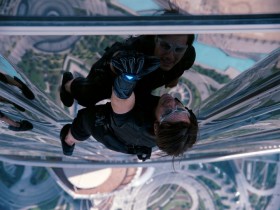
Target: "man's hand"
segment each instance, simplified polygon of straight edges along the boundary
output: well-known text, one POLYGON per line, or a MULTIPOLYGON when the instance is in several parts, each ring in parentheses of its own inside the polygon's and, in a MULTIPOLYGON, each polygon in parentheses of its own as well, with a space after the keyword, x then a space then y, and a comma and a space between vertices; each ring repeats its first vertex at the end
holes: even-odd
POLYGON ((119 75, 128 75, 129 81, 130 79, 131 81, 133 76, 133 80, 140 80, 142 77, 152 72, 157 69, 160 65, 160 61, 157 57, 153 56, 147 56, 142 53, 138 53, 134 51, 121 51, 115 56, 111 59, 112 67, 113 65, 116 74, 119 75))
POLYGON ((116 74, 118 75, 114 82, 114 86, 113 90, 118 98, 125 99, 129 97, 133 91, 137 81, 141 79, 144 76, 156 70, 160 65, 160 61, 157 57, 151 56, 147 56, 142 53, 138 53, 134 51, 127 51, 123 52, 120 52, 115 56, 111 59, 111 63, 114 68, 116 74))

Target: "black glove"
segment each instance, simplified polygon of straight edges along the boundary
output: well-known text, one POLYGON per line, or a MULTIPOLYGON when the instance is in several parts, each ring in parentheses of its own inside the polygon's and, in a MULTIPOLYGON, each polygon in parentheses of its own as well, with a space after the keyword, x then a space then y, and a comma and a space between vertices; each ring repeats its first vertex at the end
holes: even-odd
POLYGON ((146 75, 156 70, 160 65, 160 61, 157 57, 151 56, 146 56, 142 53, 138 53, 134 51, 124 51, 126 52, 121 52, 115 56, 111 60, 112 66, 113 66, 117 75, 118 75, 114 82, 114 86, 113 89, 116 95, 120 98, 125 99, 129 97, 132 93, 136 84, 136 82, 146 75))

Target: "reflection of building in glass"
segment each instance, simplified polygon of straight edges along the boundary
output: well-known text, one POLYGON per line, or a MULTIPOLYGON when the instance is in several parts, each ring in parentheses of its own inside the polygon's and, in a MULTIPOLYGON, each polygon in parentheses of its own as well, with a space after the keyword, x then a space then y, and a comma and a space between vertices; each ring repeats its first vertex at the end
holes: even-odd
POLYGON ((184 103, 185 106, 190 106, 190 105, 192 102, 192 98, 193 98, 191 94, 192 94, 188 86, 182 81, 183 82, 181 82, 175 87, 171 90, 169 92, 172 96, 177 98, 184 103))
POLYGON ((187 0, 171 0, 172 3, 179 6, 179 8, 191 14, 247 14, 278 14, 280 11, 279 1, 275 0, 268 0, 265 4, 260 0, 245 1, 239 0, 225 1, 219 0, 215 1, 207 0, 199 0, 195 1, 187 0))
MULTIPOLYGON (((253 62, 253 68, 243 73, 232 66, 223 70, 209 65, 205 59, 196 59, 196 63, 191 70, 185 73, 176 88, 167 91, 180 98, 198 114, 201 124, 200 141, 189 153, 174 163, 174 171, 170 157, 162 157, 155 151, 150 162, 141 163, 133 156, 112 152, 92 139, 77 146, 73 157, 67 158, 62 155, 58 134, 61 126, 71 120, 67 110, 61 109, 58 93, 62 70, 84 75, 103 52, 104 48, 123 37, 115 36, 0 36, 0 53, 19 66, 20 70, 13 72, 27 84, 34 92, 35 100, 31 101, 25 98, 19 89, 0 83, 0 96, 19 106, 1 103, 0 110, 16 119, 27 119, 35 125, 32 131, 16 133, 8 129, 6 124, 0 123, 0 209, 114 209, 156 209, 162 207, 169 209, 234 209, 238 210, 249 209, 279 209, 279 182, 280 178, 279 151, 279 51, 271 52, 279 47, 279 32, 265 33, 215 34, 198 34, 197 41, 217 49, 229 58, 247 59, 253 62), (98 176, 99 183, 89 172, 103 170, 103 174, 98 176), (259 62, 269 54, 268 58, 259 62), (21 112, 19 107, 26 110, 21 112)), ((143 11, 133 11, 122 6, 112 7, 115 1, 65 1, 37 1, 1 1, 0 6, 0 14, 51 16, 88 16, 113 14, 118 15, 145 15, 143 11)), ((229 7, 221 7, 223 2, 207 4, 206 0, 191 3, 199 6, 203 13, 221 13, 232 12, 241 5, 239 1, 229 7)), ((153 1, 161 7, 166 7, 166 1, 153 1)), ((264 4, 257 3, 249 9, 254 10, 264 4)), ((247 2, 240 11, 247 12, 247 2)), ((175 1, 188 7, 187 2, 175 1)), ((197 49, 198 54, 207 48, 197 49)), ((76 110, 70 110, 70 114, 75 114, 76 110)), ((145 12, 154 13, 154 9, 145 12)), ((272 1, 265 3, 270 6, 272 1)))
MULTIPOLYGON (((37 99, 35 104, 28 104, 25 98, 10 91, 4 85, 1 90, 5 96, 13 101, 19 97, 21 105, 27 110, 35 110, 40 107, 41 113, 36 115, 30 114, 27 118, 32 120, 35 130, 15 136, 13 132, 9 131, 2 127, 4 132, 1 136, 1 153, 9 156, 1 156, 2 163, 1 174, 5 174, 1 180, 2 188, 6 193, 0 198, 4 204, 12 207, 36 205, 47 206, 81 206, 107 208, 147 209, 152 209, 156 206, 176 207, 179 202, 172 202, 184 198, 181 207, 187 207, 202 208, 208 206, 224 208, 240 209, 261 206, 268 208, 273 208, 278 205, 275 195, 279 189, 277 182, 279 174, 278 155, 272 155, 265 158, 252 158, 212 163, 190 163, 195 160, 199 162, 206 160, 211 161, 228 157, 231 158, 246 155, 253 155, 259 152, 271 151, 279 149, 277 142, 279 131, 278 119, 279 111, 277 107, 279 96, 277 87, 279 76, 279 51, 276 51, 255 67, 236 78, 221 88, 220 84, 215 86, 220 90, 212 97, 201 103, 202 104, 199 116, 201 120, 201 137, 197 145, 182 158, 182 162, 179 167, 175 164, 175 175, 170 162, 161 163, 165 158, 159 158, 155 152, 150 162, 146 162, 148 166, 153 167, 147 170, 125 169, 120 169, 128 163, 141 165, 134 157, 108 151, 95 142, 87 142, 78 146, 74 159, 62 158, 60 145, 57 140, 59 126, 59 115, 48 115, 39 105, 46 101, 40 91, 33 87, 37 99), (96 163, 103 164, 104 172, 98 186, 90 185, 97 182, 88 182, 84 185, 86 173, 79 174, 76 169, 72 170, 68 168, 88 166, 94 167, 96 163), (33 196, 37 200, 29 199, 33 192, 44 191, 48 196, 39 195, 33 196), (35 165, 40 166, 56 166, 56 168, 48 171, 43 168, 31 167, 35 165), (16 204, 10 199, 19 195, 23 198, 16 204), (10 163, 30 163, 31 166, 18 166, 10 163), (110 164, 119 164, 120 168, 109 168, 110 164), (117 177, 115 171, 123 175, 117 177), (17 96, 11 98, 11 93, 17 96), (67 166, 66 170, 60 167, 67 166), (48 128, 52 125, 54 130, 48 128)), ((188 87, 191 91, 191 104, 195 109, 197 101, 193 94, 197 97, 206 97, 203 87, 207 89, 212 83, 198 84, 202 77, 196 72, 192 71, 187 73, 181 81, 181 87, 188 87)), ((68 58, 67 67, 72 66, 73 59, 68 58)), ((55 109, 57 113, 63 114, 63 110, 55 109)), ((83 171, 95 171, 98 169, 83 169, 83 171)))
POLYGON ((140 169, 134 168, 108 168, 99 170, 89 169, 85 169, 63 168, 65 169, 58 168, 54 168, 49 171, 52 176, 63 189, 72 197, 76 199, 91 199, 95 198, 100 199, 107 198, 118 194, 118 192, 126 188, 130 187, 134 180, 138 179, 142 172, 140 169))

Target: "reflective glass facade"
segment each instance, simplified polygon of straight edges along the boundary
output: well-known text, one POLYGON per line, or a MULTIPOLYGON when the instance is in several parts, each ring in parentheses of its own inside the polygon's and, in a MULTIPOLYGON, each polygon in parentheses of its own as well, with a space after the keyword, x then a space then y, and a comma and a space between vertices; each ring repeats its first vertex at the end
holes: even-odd
MULTIPOLYGON (((232 24, 218 24, 224 32, 198 32, 194 45, 197 54, 194 66, 182 76, 178 86, 172 89, 159 88, 153 92, 158 95, 167 92, 179 98, 198 115, 200 131, 198 143, 175 162, 173 170, 171 157, 164 157, 155 149, 150 160, 143 163, 138 161, 136 156, 122 154, 107 149, 92 138, 76 146, 74 155, 70 157, 63 156, 59 139, 59 133, 62 126, 71 121, 81 107, 77 103, 69 109, 63 106, 59 98, 59 89, 63 71, 71 71, 75 76, 88 74, 92 64, 101 57, 106 47, 140 32, 129 28, 130 33, 122 34, 116 30, 103 34, 95 32, 70 35, 69 30, 58 35, 57 28, 45 33, 39 30, 63 22, 71 28, 71 24, 76 24, 80 17, 97 18, 102 23, 100 16, 104 16, 106 22, 113 16, 117 16, 121 22, 119 29, 126 25, 126 18, 138 16, 148 17, 143 24, 155 20, 152 16, 161 15, 163 9, 170 8, 166 1, 148 1, 144 6, 138 1, 73 1, 17 1, 0 1, 1 26, 0 39, 0 73, 11 77, 11 82, 0 81, 0 112, 14 121, 26 120, 33 125, 33 129, 25 132, 10 131, 6 122, 0 123, 1 197, 1 209, 36 209, 51 209, 64 207, 78 209, 89 209, 93 207, 101 209, 150 209, 175 207, 178 202, 181 209, 257 209, 279 209, 279 172, 280 131, 279 127, 280 111, 280 58, 279 5, 277 1, 268 1, 263 4, 256 0, 248 2, 234 1, 227 3, 220 1, 171 1, 186 17, 200 15, 250 15, 269 14, 275 15, 271 28, 266 31, 264 23, 263 30, 240 29, 236 23, 237 31, 225 31, 232 24), (75 194, 59 175, 64 168, 84 169, 112 168, 121 167, 142 168, 127 187, 120 187, 109 193, 96 194, 88 196, 75 194), (17 80, 22 82, 34 93, 35 99, 28 98, 17 80), (30 30, 29 23, 38 25, 37 32, 24 32, 25 27, 30 30), (25 17, 25 23, 16 22, 20 19, 9 19, 9 17, 25 17), (15 27, 11 33, 4 30, 6 24, 15 27), (35 17, 47 17, 35 23, 35 17), (19 33, 14 32, 21 27, 19 33)), ((165 22, 179 21, 175 16, 159 20, 163 29, 165 22)), ((196 32, 195 23, 188 30, 196 32)), ((246 22, 240 17, 240 24, 246 22)), ((168 27, 161 32, 167 33, 168 27)), ((178 30, 179 34, 187 32, 178 30)), ((111 26, 105 26, 109 31, 111 26)), ((150 33, 157 33, 149 29, 150 33)))
POLYGON ((268 0, 265 4, 260 0, 252 0, 248 2, 237 0, 226 2, 219 0, 216 1, 204 0, 193 1, 189 0, 171 0, 170 2, 162 0, 145 0, 144 2, 139 0, 132 1, 124 0, 110 0, 106 1, 98 0, 93 1, 89 0, 81 0, 77 1, 71 0, 64 0, 50 1, 44 0, 40 1, 32 0, 26 1, 28 0, 2 0, 0 5, 1 15, 18 16, 87 16, 138 16, 157 15, 162 13, 162 10, 172 8, 178 8, 183 15, 225 15, 248 14, 279 14, 280 10, 279 2, 276 0, 268 0))

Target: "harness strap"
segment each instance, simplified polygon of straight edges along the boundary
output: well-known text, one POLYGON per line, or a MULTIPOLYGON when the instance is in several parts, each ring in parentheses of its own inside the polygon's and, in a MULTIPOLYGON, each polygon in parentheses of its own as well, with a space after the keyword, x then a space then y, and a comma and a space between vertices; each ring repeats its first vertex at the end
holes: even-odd
POLYGON ((132 145, 125 145, 127 146, 127 150, 129 154, 136 154, 139 160, 145 161, 146 159, 150 159, 152 150, 152 148, 144 146, 132 145))

